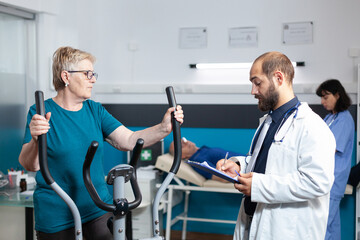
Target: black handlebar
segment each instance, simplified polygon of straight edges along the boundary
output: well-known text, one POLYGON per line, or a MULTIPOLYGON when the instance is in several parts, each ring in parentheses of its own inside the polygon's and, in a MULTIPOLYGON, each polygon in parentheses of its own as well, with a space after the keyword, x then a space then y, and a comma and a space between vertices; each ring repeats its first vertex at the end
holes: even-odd
MULTIPOLYGON (((98 147, 98 142, 93 141, 89 147, 86 155, 85 160, 83 167, 83 177, 85 185, 91 197, 96 205, 100 208, 106 211, 115 213, 119 211, 119 207, 115 205, 111 205, 106 203, 102 201, 97 192, 91 180, 90 173, 90 166, 93 160, 95 154, 98 147)), ((131 210, 139 206, 142 198, 139 186, 138 185, 136 179, 135 170, 129 172, 131 173, 130 179, 131 185, 134 192, 135 200, 129 203, 128 204, 127 210, 131 210)), ((139 157, 141 152, 143 143, 144 143, 143 139, 138 139, 138 140, 133 150, 133 156, 139 157)), ((137 159, 134 159, 133 162, 137 163, 137 159)))
POLYGON ((142 150, 144 144, 144 140, 140 138, 137 141, 137 142, 133 150, 133 153, 130 160, 129 165, 136 169, 137 164, 139 159, 140 159, 141 150, 142 150))
MULTIPOLYGON (((174 115, 174 111, 172 114, 172 126, 173 130, 174 150, 174 161, 172 166, 170 170, 172 173, 176 174, 180 166, 182 153, 181 141, 181 137, 180 124, 175 118, 174 115)), ((177 107, 174 91, 172 86, 170 86, 166 88, 166 92, 170 108, 171 107, 177 107)))
MULTIPOLYGON (((45 134, 38 136, 39 150, 39 158, 40 170, 43 177, 45 181, 48 185, 50 185, 55 182, 54 181, 49 171, 47 157, 47 141, 46 134, 45 134)), ((36 91, 35 94, 36 110, 37 114, 38 114, 45 117, 45 116, 44 96, 42 91, 36 91)))
POLYGON ((104 203, 99 196, 94 186, 93 185, 90 175, 90 166, 99 145, 97 141, 92 141, 88 149, 83 166, 83 179, 86 187, 91 197, 97 206, 102 209, 106 211, 111 211, 115 210, 115 206, 108 204, 104 203))

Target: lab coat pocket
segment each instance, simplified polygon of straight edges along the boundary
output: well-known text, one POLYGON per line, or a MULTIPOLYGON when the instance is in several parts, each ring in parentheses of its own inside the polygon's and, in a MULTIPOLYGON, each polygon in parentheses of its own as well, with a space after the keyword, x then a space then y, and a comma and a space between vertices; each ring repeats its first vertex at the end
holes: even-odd
POLYGON ((286 142, 281 142, 283 143, 273 143, 270 148, 269 150, 266 168, 266 174, 278 174, 282 175, 297 170, 297 153, 294 148, 289 146, 286 142))
POLYGON ((298 223, 298 211, 295 210, 291 204, 283 203, 281 204, 272 204, 267 206, 271 208, 271 215, 272 215, 270 219, 273 219, 275 222, 271 225, 271 229, 272 228, 270 232, 273 236, 273 237, 280 236, 286 236, 286 239, 290 240, 293 239, 299 239, 296 235, 296 227, 298 223), (287 227, 282 227, 285 226, 287 227))

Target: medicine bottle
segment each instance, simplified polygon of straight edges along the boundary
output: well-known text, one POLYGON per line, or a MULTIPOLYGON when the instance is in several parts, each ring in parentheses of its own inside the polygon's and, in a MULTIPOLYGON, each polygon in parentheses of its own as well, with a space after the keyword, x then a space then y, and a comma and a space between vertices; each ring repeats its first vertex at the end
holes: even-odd
POLYGON ((20 192, 23 192, 27 190, 27 184, 26 179, 22 178, 20 182, 20 192))

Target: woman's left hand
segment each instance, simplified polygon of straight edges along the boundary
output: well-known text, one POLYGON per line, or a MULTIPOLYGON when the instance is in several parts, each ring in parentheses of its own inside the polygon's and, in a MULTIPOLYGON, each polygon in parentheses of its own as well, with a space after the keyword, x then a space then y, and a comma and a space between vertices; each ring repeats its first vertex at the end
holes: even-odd
MULTIPOLYGON (((174 107, 168 109, 164 116, 161 124, 165 130, 168 134, 172 131, 171 114, 175 109, 174 107)), ((184 122, 184 116, 183 111, 181 105, 177 105, 176 110, 174 115, 176 120, 181 124, 184 122)))

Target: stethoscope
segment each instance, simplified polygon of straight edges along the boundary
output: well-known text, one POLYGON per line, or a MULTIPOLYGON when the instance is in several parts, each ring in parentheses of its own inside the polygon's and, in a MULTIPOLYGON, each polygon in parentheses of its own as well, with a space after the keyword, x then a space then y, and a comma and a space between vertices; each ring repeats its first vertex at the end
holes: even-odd
MULTIPOLYGON (((295 106, 291 108, 285 113, 279 126, 276 131, 274 136, 273 143, 277 143, 278 144, 282 143, 291 126, 296 118, 298 113, 299 107, 301 104, 299 101, 295 106), (287 122, 288 118, 290 118, 291 115, 293 115, 291 122, 289 122, 288 126, 286 129, 284 134, 280 135, 278 131, 283 130, 283 125, 287 122), (280 139, 277 138, 280 136, 280 139)), ((259 127, 251 144, 250 152, 247 156, 251 156, 255 147, 254 140, 258 138, 258 136, 260 133, 262 128, 265 123, 265 121, 264 121, 261 126, 262 127, 259 127)), ((268 113, 271 114, 271 113, 272 112, 268 113)))
MULTIPOLYGON (((327 122, 328 127, 330 127, 337 117, 338 115, 338 113, 337 113, 333 115, 332 119, 328 124, 327 122)), ((328 119, 329 118, 330 118, 330 116, 328 118, 324 119, 325 123, 328 119)))

